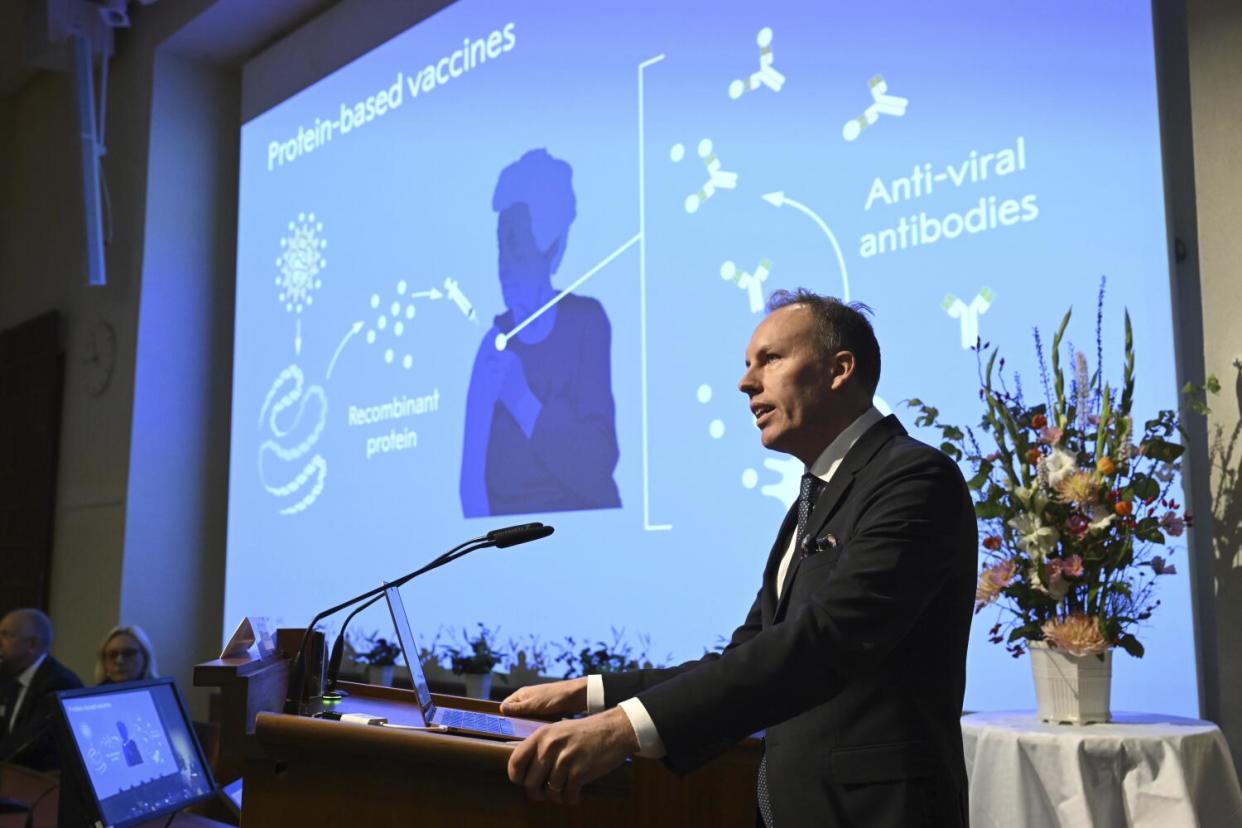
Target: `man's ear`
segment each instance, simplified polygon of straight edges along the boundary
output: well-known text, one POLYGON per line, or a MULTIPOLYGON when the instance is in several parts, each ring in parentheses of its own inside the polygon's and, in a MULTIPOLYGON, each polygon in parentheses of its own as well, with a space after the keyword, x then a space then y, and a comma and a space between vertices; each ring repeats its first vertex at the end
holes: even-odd
POLYGON ((829 363, 830 388, 834 391, 841 391, 854 375, 856 367, 855 355, 851 351, 845 350, 839 350, 831 357, 829 363))

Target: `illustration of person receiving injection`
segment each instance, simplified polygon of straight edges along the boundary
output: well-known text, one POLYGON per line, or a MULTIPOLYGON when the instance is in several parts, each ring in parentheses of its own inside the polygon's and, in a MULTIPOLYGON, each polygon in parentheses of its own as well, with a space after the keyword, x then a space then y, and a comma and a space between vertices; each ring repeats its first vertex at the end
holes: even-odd
POLYGON ((462 507, 465 517, 620 507, 620 497, 613 475, 619 457, 610 364, 610 320, 596 299, 569 294, 553 306, 543 309, 559 293, 550 282, 562 259, 576 208, 571 165, 535 148, 501 171, 491 205, 497 213, 498 266, 502 298, 506 308, 483 338, 474 361, 467 398, 460 486, 462 507), (528 321, 514 336, 507 334, 528 321))

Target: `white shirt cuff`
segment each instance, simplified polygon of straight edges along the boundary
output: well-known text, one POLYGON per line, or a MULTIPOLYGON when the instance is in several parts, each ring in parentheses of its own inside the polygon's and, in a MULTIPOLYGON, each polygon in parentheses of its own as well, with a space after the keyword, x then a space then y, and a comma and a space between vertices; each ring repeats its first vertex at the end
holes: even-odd
POLYGON ((587 675, 587 713, 592 715, 604 711, 606 708, 604 686, 602 676, 597 674, 587 675))
POLYGON ((639 746, 638 755, 645 758, 659 759, 666 755, 666 749, 654 724, 644 705, 635 696, 620 702, 619 707, 625 712, 636 735, 639 746))

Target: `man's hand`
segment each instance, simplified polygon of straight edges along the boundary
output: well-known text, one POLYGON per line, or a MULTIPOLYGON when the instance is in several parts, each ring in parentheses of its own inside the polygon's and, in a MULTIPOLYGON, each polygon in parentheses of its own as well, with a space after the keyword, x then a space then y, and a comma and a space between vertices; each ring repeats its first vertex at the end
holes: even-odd
POLYGON ((572 804, 578 804, 582 786, 600 777, 618 766, 629 756, 639 752, 639 743, 628 717, 622 709, 614 708, 605 712, 577 720, 559 722, 542 727, 515 747, 508 764, 508 774, 511 781, 525 787, 528 797, 537 801, 547 800, 572 804))
POLYGON ((513 693, 501 702, 501 713, 507 716, 549 716, 578 714, 587 711, 587 678, 581 678, 523 687, 513 693))

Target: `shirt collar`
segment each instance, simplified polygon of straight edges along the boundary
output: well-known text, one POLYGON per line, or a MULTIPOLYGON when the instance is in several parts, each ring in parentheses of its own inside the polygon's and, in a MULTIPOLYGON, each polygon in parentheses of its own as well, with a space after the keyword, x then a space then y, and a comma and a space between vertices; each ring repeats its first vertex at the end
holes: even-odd
POLYGON ((37 658, 30 666, 17 676, 16 681, 24 688, 28 688, 35 674, 41 665, 47 659, 47 652, 37 658))
POLYGON ((836 437, 824 450, 806 471, 815 475, 825 482, 829 481, 849 451, 863 434, 884 417, 879 411, 872 405, 836 437))

